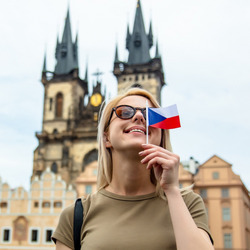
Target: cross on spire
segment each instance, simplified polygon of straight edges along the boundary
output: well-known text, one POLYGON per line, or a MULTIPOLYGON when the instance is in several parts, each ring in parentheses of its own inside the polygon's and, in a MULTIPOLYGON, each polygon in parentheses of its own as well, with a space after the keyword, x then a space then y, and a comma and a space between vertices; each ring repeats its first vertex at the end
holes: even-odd
POLYGON ((97 69, 95 73, 91 74, 95 76, 96 76, 96 81, 99 82, 99 77, 105 73, 99 71, 99 69, 97 69))

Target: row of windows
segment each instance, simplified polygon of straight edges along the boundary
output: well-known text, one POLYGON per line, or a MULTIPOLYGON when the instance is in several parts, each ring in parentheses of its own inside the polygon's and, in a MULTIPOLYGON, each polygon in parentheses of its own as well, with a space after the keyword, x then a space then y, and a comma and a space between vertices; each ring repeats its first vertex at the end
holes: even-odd
MULTIPOLYGON (((39 243, 40 239, 40 230, 38 229, 30 229, 29 239, 30 243, 39 243)), ((224 248, 228 249, 232 248, 232 234, 228 233, 226 233, 223 235, 224 241, 224 248)), ((11 229, 3 229, 2 232, 2 242, 5 243, 10 243, 11 241, 11 229)), ((52 243, 51 238, 53 231, 52 229, 46 229, 45 231, 44 238, 44 242, 50 244, 48 243, 52 243)))
MULTIPOLYGON (((223 207, 222 210, 222 219, 224 222, 231 221, 231 208, 229 207, 223 207)), ((206 209, 207 215, 209 215, 209 212, 207 206, 206 209)))
MULTIPOLYGON (((58 208, 62 207, 62 203, 61 201, 57 201, 53 203, 52 203, 48 201, 44 201, 43 203, 42 201, 42 207, 44 208, 48 208, 53 206, 54 207, 58 208)), ((34 207, 38 208, 39 206, 39 202, 37 201, 34 202, 34 207)))
POLYGON ((135 78, 131 77, 126 77, 128 78, 124 77, 123 76, 123 81, 128 81, 126 80, 131 81, 145 80, 146 78, 151 79, 153 76, 154 78, 154 75, 148 74, 149 75, 146 74, 144 75, 141 76, 141 77, 138 75, 135 76, 135 78), (140 78, 142 79, 139 79, 140 78))
MULTIPOLYGON (((229 198, 229 189, 227 188, 222 188, 221 191, 221 197, 224 198, 229 198)), ((205 199, 207 198, 207 189, 201 189, 200 192, 201 197, 205 199)))
MULTIPOLYGON (((37 244, 35 243, 40 243, 40 229, 32 228, 30 228, 29 235, 29 242, 32 243, 37 244)), ((6 228, 2 230, 2 232, 1 241, 4 243, 11 243, 12 239, 12 229, 8 228, 6 228)), ((51 239, 52 233, 53 235, 53 230, 51 229, 45 229, 44 232, 44 243, 48 243, 48 244, 52 243, 51 239)))
MULTIPOLYGON (((62 202, 60 201, 56 201, 53 203, 47 201, 43 201, 45 202, 42 202, 42 207, 47 208, 52 206, 57 208, 61 208, 62 206, 62 202)), ((8 203, 6 202, 1 202, 0 205, 1 208, 6 208, 8 207, 8 203)), ((34 202, 34 207, 37 208, 39 207, 39 202, 37 201, 34 202)))

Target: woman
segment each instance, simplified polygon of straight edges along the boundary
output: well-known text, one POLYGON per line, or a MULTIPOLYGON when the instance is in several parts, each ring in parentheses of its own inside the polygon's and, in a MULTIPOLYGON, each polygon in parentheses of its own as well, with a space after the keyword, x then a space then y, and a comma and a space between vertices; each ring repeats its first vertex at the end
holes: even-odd
MULTIPOLYGON (((147 99, 149 107, 160 107, 152 95, 144 90, 135 88, 122 95, 116 97, 106 104, 102 112, 98 130, 99 155, 98 160, 98 192, 89 196, 82 201, 84 209, 84 220, 81 235, 82 249, 92 250, 101 249, 127 249, 160 250, 164 249, 193 250, 200 250, 213 249, 212 241, 207 224, 207 219, 203 202, 201 198, 190 190, 180 190, 178 179, 179 156, 171 152, 171 147, 168 130, 162 130, 157 128, 149 127, 149 144, 145 145, 146 137, 145 105, 147 99)), ((63 250, 74 249, 73 238, 73 217, 74 205, 64 210, 60 218, 58 226, 53 236, 57 250, 63 250)))

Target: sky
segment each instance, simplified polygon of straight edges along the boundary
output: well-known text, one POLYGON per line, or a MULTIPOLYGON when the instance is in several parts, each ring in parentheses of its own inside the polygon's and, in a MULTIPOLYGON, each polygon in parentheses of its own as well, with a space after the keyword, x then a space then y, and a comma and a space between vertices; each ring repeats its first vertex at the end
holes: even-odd
MULTIPOLYGON (((248 189, 250 188, 250 156, 249 152, 250 130, 250 119, 249 115, 250 105, 250 0, 141 0, 146 32, 152 19, 154 41, 158 40, 163 63, 166 85, 162 91, 162 107, 177 103, 182 127, 171 132, 171 139, 174 152, 180 155, 182 161, 187 161, 192 155, 201 165, 215 154, 230 163, 234 172, 239 175, 248 189)), ((39 145, 34 133, 41 131, 42 123, 44 88, 40 81, 44 55, 47 54, 47 69, 53 71, 55 66, 55 48, 57 36, 61 39, 67 10, 69 7, 73 38, 78 33, 80 76, 84 78, 86 65, 88 64, 90 90, 97 79, 92 74, 98 70, 102 72, 101 80, 110 96, 115 96, 117 86, 116 79, 112 74, 116 43, 118 45, 119 59, 126 62, 128 54, 125 48, 126 30, 128 24, 132 31, 135 12, 136 0, 13 0, 5 1, 1 0, 0 17, 0 163, 0 175, 3 182, 7 182, 13 189, 21 185, 28 191, 33 167, 33 151, 39 145)), ((154 56, 155 46, 150 53, 154 56)))

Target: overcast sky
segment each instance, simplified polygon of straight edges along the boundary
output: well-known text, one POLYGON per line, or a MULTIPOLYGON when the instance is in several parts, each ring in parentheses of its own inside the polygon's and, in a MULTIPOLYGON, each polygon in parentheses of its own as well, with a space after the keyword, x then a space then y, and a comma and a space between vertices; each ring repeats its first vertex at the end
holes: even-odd
MULTIPOLYGON (((231 164, 234 172, 240 175, 245 185, 250 189, 250 155, 249 151, 250 131, 250 26, 250 0, 141 0, 145 26, 148 32, 150 19, 152 19, 154 39, 158 39, 164 67, 166 85, 162 92, 162 105, 165 106, 176 103, 180 114, 182 127, 171 132, 171 136, 174 152, 180 155, 182 162, 192 156, 202 164, 215 154, 231 164)), ((95 78, 92 74, 98 69, 103 72, 102 81, 111 96, 115 95, 116 80, 112 73, 116 42, 118 44, 120 60, 127 60, 127 52, 125 48, 126 28, 128 23, 132 31, 135 12, 136 0, 10 0, 1 2, 0 17, 0 175, 3 181, 9 183, 12 188, 22 185, 28 190, 33 163, 33 151, 39 145, 34 132, 41 131, 43 106, 43 86, 40 81, 44 54, 46 50, 48 70, 54 71, 55 62, 54 57, 57 34, 61 38, 68 6, 69 6, 73 37, 79 32, 79 53, 80 73, 83 78, 87 61, 89 69, 90 89, 95 78)), ((153 56, 155 51, 154 47, 150 50, 153 56)))

